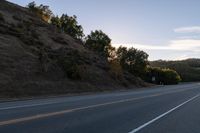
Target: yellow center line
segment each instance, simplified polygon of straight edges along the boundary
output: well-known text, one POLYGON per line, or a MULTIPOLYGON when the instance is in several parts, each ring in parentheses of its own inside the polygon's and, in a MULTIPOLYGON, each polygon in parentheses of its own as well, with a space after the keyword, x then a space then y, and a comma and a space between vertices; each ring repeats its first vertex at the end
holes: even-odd
POLYGON ((13 119, 9 120, 2 121, 0 122, 0 126, 11 125, 9 124, 14 124, 22 122, 34 120, 43 118, 55 116, 64 114, 68 113, 82 110, 89 109, 93 108, 98 107, 114 104, 120 103, 133 101, 142 99, 147 98, 155 97, 168 94, 180 92, 190 90, 192 89, 183 89, 185 90, 174 91, 163 93, 155 94, 147 96, 140 97, 136 98, 132 98, 126 99, 110 102, 103 103, 99 104, 93 105, 82 107, 60 111, 49 113, 40 114, 26 117, 13 119))

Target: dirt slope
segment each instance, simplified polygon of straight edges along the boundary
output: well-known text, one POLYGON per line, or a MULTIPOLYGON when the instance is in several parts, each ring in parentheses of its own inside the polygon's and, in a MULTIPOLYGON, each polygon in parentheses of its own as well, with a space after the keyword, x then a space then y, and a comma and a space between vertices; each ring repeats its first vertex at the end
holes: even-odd
POLYGON ((44 22, 27 9, 11 3, 1 0, 0 3, 0 97, 17 97, 24 96, 47 95, 51 95, 69 93, 73 93, 91 91, 100 91, 104 90, 124 88, 124 86, 140 86, 144 85, 144 82, 137 78, 127 73, 122 79, 117 79, 113 78, 109 71, 109 66, 107 62, 91 51, 85 48, 80 42, 65 34, 60 32, 53 26, 44 22), (65 73, 71 74, 70 77, 65 73))

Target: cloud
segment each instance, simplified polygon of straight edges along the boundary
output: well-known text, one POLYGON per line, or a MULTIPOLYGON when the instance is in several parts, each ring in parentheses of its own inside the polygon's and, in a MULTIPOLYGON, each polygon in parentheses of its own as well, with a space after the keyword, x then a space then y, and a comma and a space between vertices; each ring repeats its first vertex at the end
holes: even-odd
POLYGON ((166 46, 161 46, 151 45, 137 44, 130 43, 128 44, 111 44, 116 47, 123 46, 128 47, 128 48, 132 47, 140 49, 153 50, 164 50, 169 48, 166 46))
POLYGON ((190 39, 185 39, 181 40, 175 40, 171 41, 168 47, 175 50, 181 50, 196 51, 200 51, 200 40, 190 39))
POLYGON ((200 33, 200 26, 192 26, 190 27, 182 27, 174 29, 174 32, 179 33, 200 33))
POLYGON ((142 50, 143 50, 150 54, 149 59, 152 60, 162 59, 171 60, 180 60, 190 58, 199 58, 200 56, 200 38, 199 40, 191 39, 176 39, 178 40, 173 40, 169 41, 166 45, 158 46, 160 45, 154 45, 136 44, 131 43, 127 44, 112 44, 113 46, 118 47, 121 45, 129 48, 132 47, 142 50))
POLYGON ((170 50, 187 51, 191 51, 200 52, 200 40, 190 39, 181 39, 179 40, 174 40, 170 41, 167 45, 163 46, 153 45, 135 44, 113 44, 113 46, 118 47, 121 45, 124 46, 128 47, 132 47, 145 50, 170 50))
POLYGON ((176 38, 180 39, 200 39, 200 35, 192 35, 188 36, 182 36, 176 38))

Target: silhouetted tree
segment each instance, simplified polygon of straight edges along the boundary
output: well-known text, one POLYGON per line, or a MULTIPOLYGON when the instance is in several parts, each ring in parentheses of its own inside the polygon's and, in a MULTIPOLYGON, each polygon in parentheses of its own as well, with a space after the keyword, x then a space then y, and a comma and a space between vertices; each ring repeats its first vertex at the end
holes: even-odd
POLYGON ((117 53, 117 58, 119 59, 120 63, 123 68, 124 69, 128 71, 134 75, 138 76, 143 77, 146 71, 146 70, 148 63, 148 54, 143 51, 133 48, 133 47, 128 49, 125 47, 120 46, 117 50, 116 55, 117 53))
POLYGON ((94 30, 96 31, 92 31, 86 38, 86 42, 85 43, 86 47, 87 47, 92 50, 99 53, 101 55, 105 57, 109 57, 111 53, 115 48, 111 46, 111 40, 103 31, 99 30, 94 30))
POLYGON ((158 84, 163 84, 167 85, 172 84, 176 84, 180 82, 181 80, 180 75, 175 71, 171 69, 168 69, 164 68, 164 69, 157 67, 149 67, 147 73, 146 77, 146 81, 151 82, 158 84), (156 81, 152 81, 152 76, 155 80, 156 81))
POLYGON ((77 19, 77 17, 75 15, 71 16, 66 15, 68 14, 64 14, 59 18, 58 16, 54 17, 53 16, 51 20, 51 24, 52 24, 59 28, 64 32, 67 34, 68 34, 74 38, 75 39, 77 39, 82 40, 82 39, 84 36, 83 30, 82 26, 78 24, 77 19))
POLYGON ((28 4, 28 8, 32 10, 35 10, 36 8, 36 4, 33 0, 33 2, 31 2, 28 4))
POLYGON ((54 15, 51 19, 51 24, 56 26, 57 28, 61 28, 61 24, 60 19, 57 15, 56 18, 54 15))
POLYGON ((49 21, 51 18, 53 14, 51 10, 50 11, 49 6, 43 5, 42 4, 39 6, 37 6, 35 2, 32 2, 28 4, 28 8, 33 12, 35 13, 44 20, 44 21, 49 22, 49 21))
POLYGON ((78 24, 77 19, 77 17, 75 15, 71 16, 66 15, 68 14, 63 14, 60 19, 61 27, 64 32, 72 36, 73 38, 78 39, 82 39, 83 35, 84 37, 83 30, 82 26, 78 24))

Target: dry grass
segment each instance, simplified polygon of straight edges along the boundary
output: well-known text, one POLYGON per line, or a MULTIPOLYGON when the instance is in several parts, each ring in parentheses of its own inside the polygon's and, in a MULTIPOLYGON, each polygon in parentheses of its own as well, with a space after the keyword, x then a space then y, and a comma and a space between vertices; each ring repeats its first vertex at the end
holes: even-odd
MULTIPOLYGON (((81 43, 75 40, 70 36, 55 30, 48 24, 35 16, 35 15, 26 9, 10 3, 0 1, 1 6, 0 9, 0 20, 5 20, 0 26, 0 92, 0 97, 18 97, 27 96, 50 95, 72 93, 91 92, 119 89, 123 88, 122 83, 120 79, 123 75, 117 63, 112 64, 110 68, 108 62, 103 59, 99 56, 85 48, 81 43), (20 17, 15 15, 20 13, 20 17)), ((131 77, 127 80, 124 78, 123 84, 129 85, 130 84, 135 84, 133 81, 137 82, 138 79, 131 77)))

